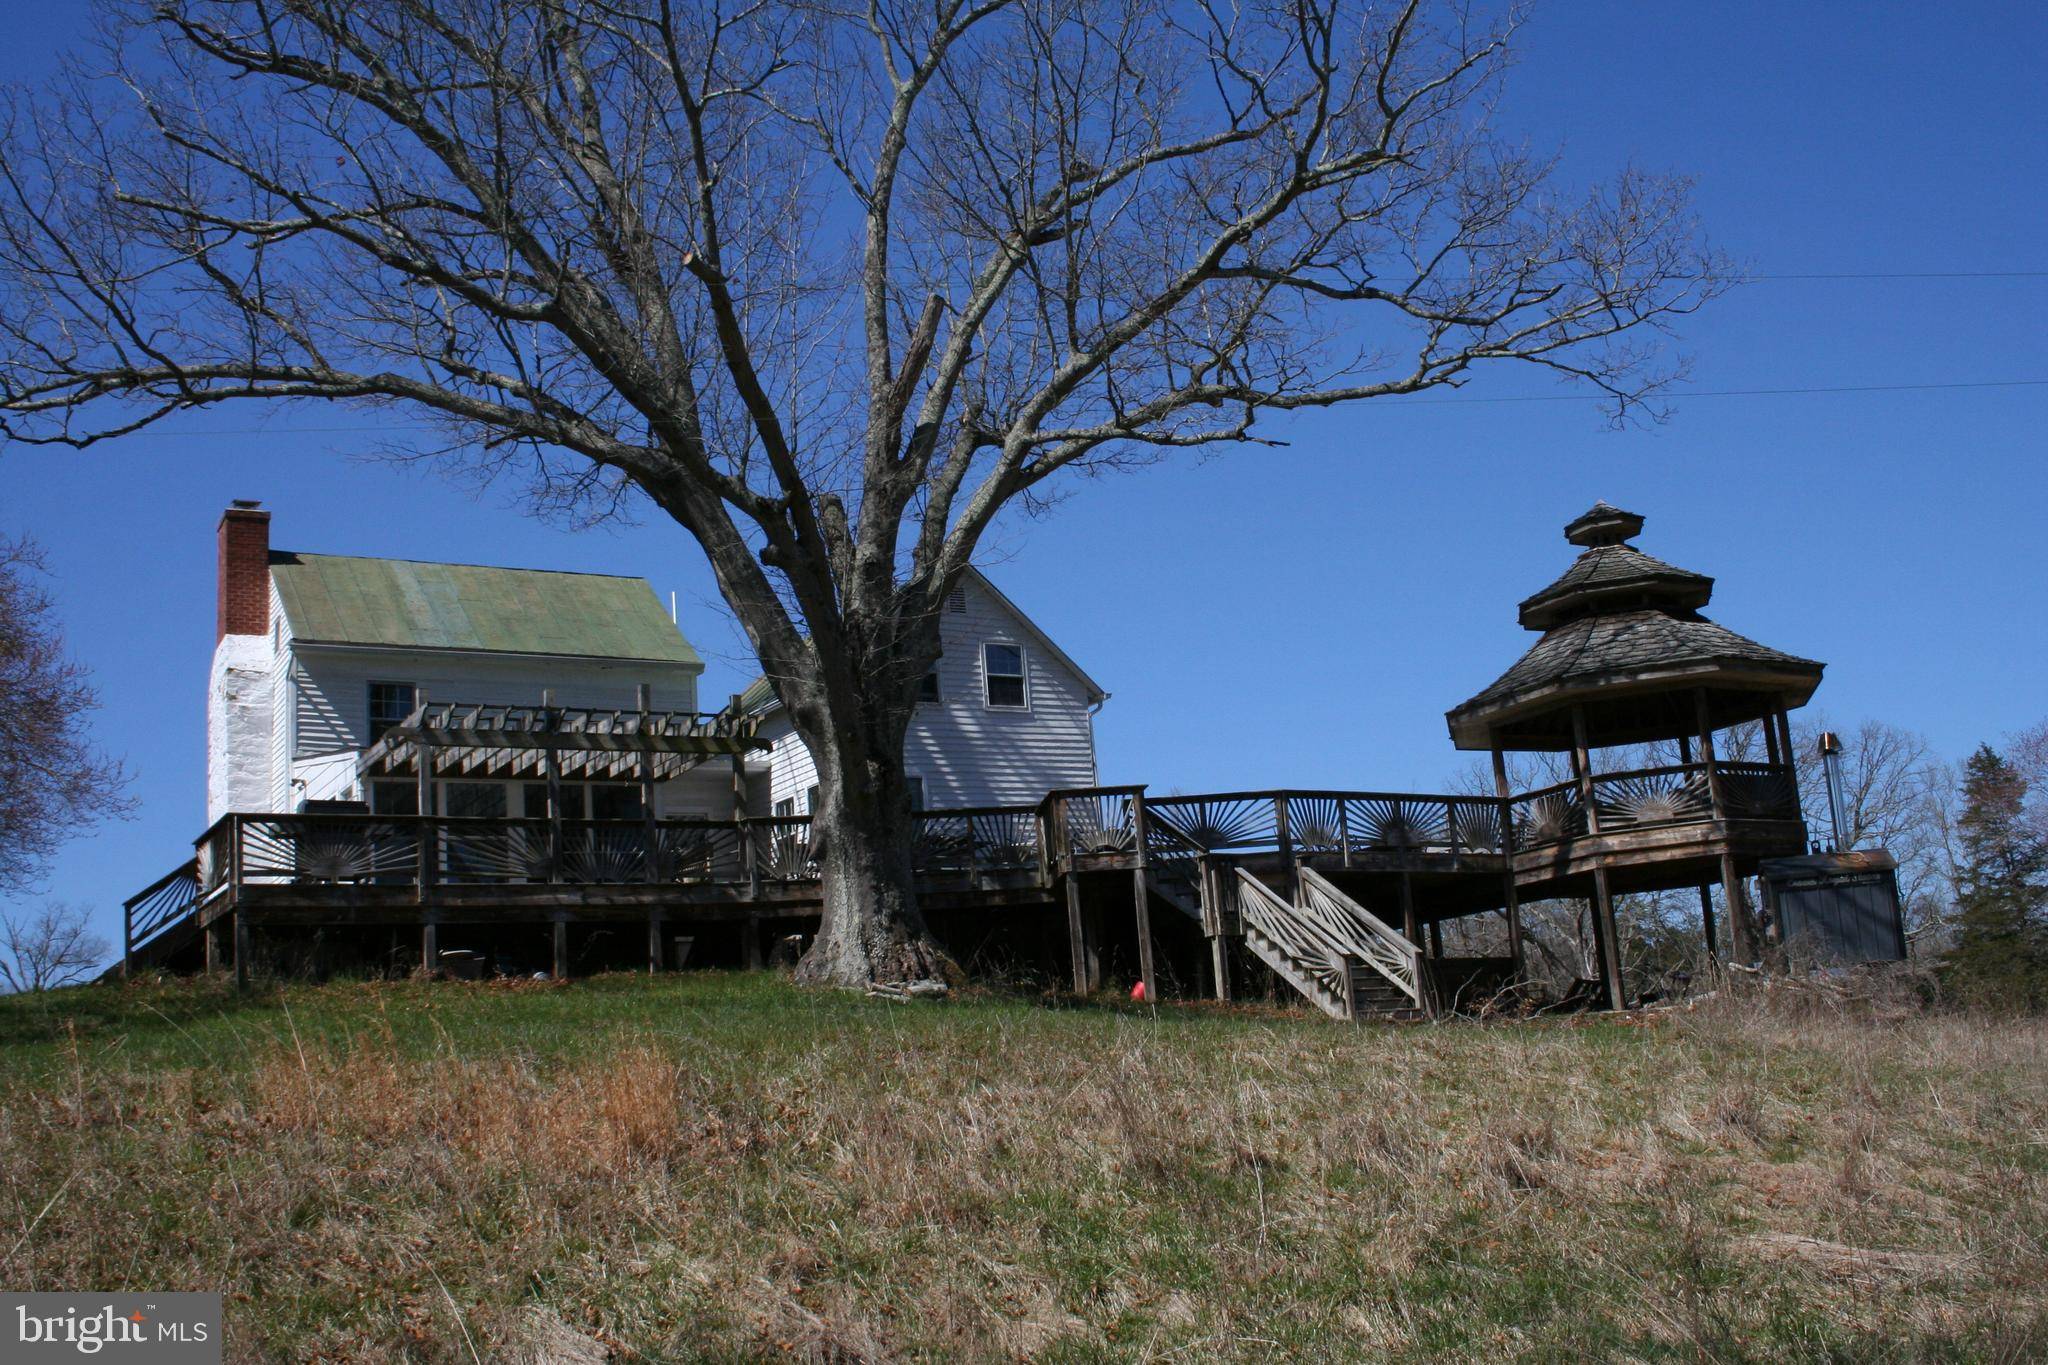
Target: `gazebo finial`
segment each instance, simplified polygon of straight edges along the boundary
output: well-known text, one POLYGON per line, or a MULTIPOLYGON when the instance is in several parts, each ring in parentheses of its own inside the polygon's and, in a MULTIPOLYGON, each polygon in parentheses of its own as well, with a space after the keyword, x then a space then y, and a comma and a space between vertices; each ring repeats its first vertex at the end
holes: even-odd
POLYGON ((1569 543, 1583 547, 1622 544, 1640 534, 1645 520, 1642 516, 1621 510, 1600 499, 1590 509, 1566 525, 1565 534, 1569 543))

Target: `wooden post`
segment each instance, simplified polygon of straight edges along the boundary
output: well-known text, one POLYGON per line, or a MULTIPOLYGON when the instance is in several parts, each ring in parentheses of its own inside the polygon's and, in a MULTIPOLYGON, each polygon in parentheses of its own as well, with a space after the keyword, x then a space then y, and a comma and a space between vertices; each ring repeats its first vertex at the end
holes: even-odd
MULTIPOLYGON (((433 794, 434 747, 422 734, 415 736, 413 743, 416 762, 416 815, 418 835, 417 856, 417 899, 423 903, 429 898, 429 889, 437 878, 439 842, 439 832, 435 817, 433 794)), ((427 694, 423 688, 416 693, 415 714, 424 729, 427 694)))
POLYGON ((1226 873, 1205 854, 1200 861, 1205 928, 1209 934, 1214 999, 1228 1003, 1232 998, 1228 941, 1224 904, 1223 881, 1226 873))
POLYGON ((1782 763, 1778 730, 1775 714, 1770 714, 1763 717, 1762 724, 1766 745, 1766 761, 1773 766, 1778 766, 1782 763))
POLYGON ((1082 913, 1081 894, 1078 877, 1070 871, 1065 877, 1064 895, 1070 942, 1070 952, 1074 993, 1084 995, 1094 989, 1091 950, 1082 913))
POLYGON ((1738 874, 1732 853, 1724 852, 1720 858, 1721 878, 1729 923, 1730 961, 1747 966, 1754 963, 1760 958, 1753 920, 1750 914, 1742 879, 1738 874))
POLYGON ((663 969, 663 915, 658 909, 648 913, 648 969, 651 974, 659 974, 663 969))
POLYGON ((1716 931, 1710 884, 1702 883, 1698 889, 1702 916, 1703 934, 1709 965, 1718 964, 1718 950, 1716 940, 1716 931))
POLYGON ((638 686, 639 736, 642 747, 639 757, 638 770, 644 831, 646 880, 654 884, 662 881, 661 852, 655 805, 654 754, 648 746, 651 719, 652 694, 651 685, 643 683, 638 686))
POLYGON ((1516 839, 1513 802, 1502 748, 1497 741, 1492 746, 1492 763, 1497 797, 1499 801, 1504 877, 1503 891, 1509 950, 1515 976, 1519 978, 1524 968, 1522 930, 1519 918, 1518 892, 1514 867, 1516 839))
POLYGON ((1155 1007, 1161 990, 1156 974, 1155 955, 1150 918, 1147 856, 1147 821, 1142 792, 1132 793, 1133 836, 1137 865, 1133 873, 1133 887, 1141 976, 1144 983, 1146 1003, 1155 1007))
POLYGON ((249 989, 253 965, 252 958, 251 932, 246 911, 238 907, 232 912, 235 986, 237 991, 245 991, 249 989))
POLYGON ((121 976, 125 979, 132 977, 133 973, 133 912, 131 908, 124 906, 123 919, 123 947, 121 967, 121 976))
POLYGON ((1574 738, 1573 762, 1589 835, 1599 833, 1600 827, 1594 783, 1590 769, 1590 758, 1583 704, 1574 704, 1571 712, 1574 738))
POLYGON ((760 937, 760 925, 758 916, 748 915, 742 922, 744 962, 748 971, 761 971, 764 966, 764 959, 760 937))
POLYGON ((1711 817, 1717 821, 1725 819, 1725 808, 1713 737, 1713 730, 1706 690, 1701 688, 1694 691, 1697 728, 1699 732, 1699 757, 1705 768, 1709 797, 1711 817))
POLYGON ((1612 900, 1606 868, 1596 866, 1593 872, 1594 886, 1594 927, 1597 956, 1609 1008, 1619 1010, 1625 1007, 1624 989, 1612 900))
POLYGON ((552 978, 556 980, 566 980, 569 973, 567 922, 565 917, 558 915, 552 919, 552 978))
POLYGON ((421 959, 423 972, 431 976, 439 970, 438 922, 430 916, 423 921, 421 935, 421 959))
POLYGON ((1788 712, 1781 708, 1775 714, 1774 722, 1779 735, 1779 744, 1783 765, 1796 768, 1796 754, 1790 729, 1788 712))
POLYGON ((1440 920, 1431 920, 1428 925, 1428 935, 1430 943, 1430 955, 1433 960, 1440 963, 1443 959, 1443 950, 1440 920))
POLYGON ((544 689, 543 694, 543 724, 548 738, 544 753, 548 822, 547 849, 548 879, 551 884, 560 882, 563 858, 563 797, 559 751, 554 737, 559 727, 559 717, 554 705, 553 689, 544 689))
POLYGON ((1418 948, 1423 947, 1423 939, 1414 904, 1411 874, 1403 870, 1399 875, 1399 884, 1403 922, 1403 933, 1410 943, 1418 948))
POLYGON ((222 958, 218 920, 217 919, 203 926, 202 932, 205 964, 203 968, 208 979, 218 975, 222 967, 222 958))
POLYGON ((1291 833, 1291 812, 1288 798, 1283 794, 1274 798, 1277 839, 1285 897, 1290 904, 1300 904, 1300 882, 1291 833))

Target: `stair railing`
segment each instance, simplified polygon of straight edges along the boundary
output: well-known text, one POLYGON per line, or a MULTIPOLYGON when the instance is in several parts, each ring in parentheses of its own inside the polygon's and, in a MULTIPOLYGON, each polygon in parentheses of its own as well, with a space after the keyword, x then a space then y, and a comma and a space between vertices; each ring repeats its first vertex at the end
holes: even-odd
POLYGON ((1366 962, 1422 1008, 1422 978, 1419 946, 1410 942, 1405 935, 1378 918, 1311 867, 1304 866, 1299 870, 1303 902, 1297 909, 1304 919, 1314 922, 1326 936, 1344 945, 1344 951, 1366 962))
POLYGON ((1351 1012, 1349 957, 1345 944, 1318 921, 1304 916, 1250 873, 1236 868, 1237 910, 1244 924, 1272 943, 1291 962, 1341 1000, 1347 1015, 1351 1012))

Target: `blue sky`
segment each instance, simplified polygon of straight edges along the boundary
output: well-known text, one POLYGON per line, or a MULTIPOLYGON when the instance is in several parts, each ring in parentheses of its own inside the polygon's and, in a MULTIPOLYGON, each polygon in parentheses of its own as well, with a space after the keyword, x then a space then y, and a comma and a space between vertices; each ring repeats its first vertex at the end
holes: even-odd
MULTIPOLYGON (((1097 723, 1104 779, 1194 791, 1282 786, 1431 789, 1466 761, 1449 747, 1441 713, 1492 679, 1527 646, 1513 606, 1569 562, 1560 526, 1599 497, 1647 515, 1643 549, 1719 578, 1712 616, 1747 635, 1829 663, 1816 706, 1841 723, 1874 716, 1923 731, 1947 755, 2048 718, 2046 386, 1691 398, 1659 429, 1608 432, 1591 403, 1474 401, 1556 393, 1546 382, 1500 372, 1451 400, 1380 403, 1272 424, 1289 442, 1084 485, 1047 520, 1010 523, 989 547, 988 572, 1114 694, 1097 723)), ((1686 329, 1699 390, 2048 381, 2048 119, 2037 66, 2048 22, 2035 6, 1582 3, 1542 5, 1527 33, 1505 114, 1536 146, 1560 146, 1571 174, 1596 175, 1626 162, 1693 173, 1709 234, 1760 276, 1852 274, 1888 278, 1758 280, 1718 302, 1686 329)), ((685 629, 709 660, 703 695, 714 702, 752 673, 696 550, 681 530, 656 522, 576 533, 524 517, 509 492, 476 494, 433 473, 352 460, 360 416, 340 411, 266 423, 248 411, 212 413, 190 424, 221 435, 146 436, 83 454, 0 450, 0 531, 32 531, 49 549, 68 637, 102 687, 99 737, 134 767, 141 814, 72 844, 57 861, 48 894, 89 904, 116 937, 120 899, 178 862, 203 819, 203 687, 213 639, 213 527, 228 498, 263 499, 282 548, 638 573, 680 600, 685 629)), ((56 4, 14 15, 0 77, 31 80, 82 26, 83 6, 56 4)))

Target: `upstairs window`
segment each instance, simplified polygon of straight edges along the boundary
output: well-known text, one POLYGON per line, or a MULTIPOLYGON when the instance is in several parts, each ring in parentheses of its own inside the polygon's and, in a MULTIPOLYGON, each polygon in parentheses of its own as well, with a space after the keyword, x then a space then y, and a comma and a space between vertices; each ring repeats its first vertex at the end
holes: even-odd
POLYGON ((909 775, 905 780, 909 790, 911 809, 920 813, 926 809, 925 779, 919 775, 909 775))
POLYGON ((1021 646, 987 641, 983 648, 986 705, 992 709, 1026 709, 1027 695, 1024 652, 1021 646))
POLYGON ((917 698, 920 703, 938 703, 941 699, 940 682, 936 667, 921 678, 917 698))
POLYGON ((385 731, 409 718, 416 704, 416 689, 414 684, 405 682, 371 681, 368 685, 368 742, 374 744, 385 731))
POLYGON ((776 801, 773 806, 773 815, 777 818, 792 818, 797 814, 796 807, 796 799, 792 797, 787 797, 776 801))

